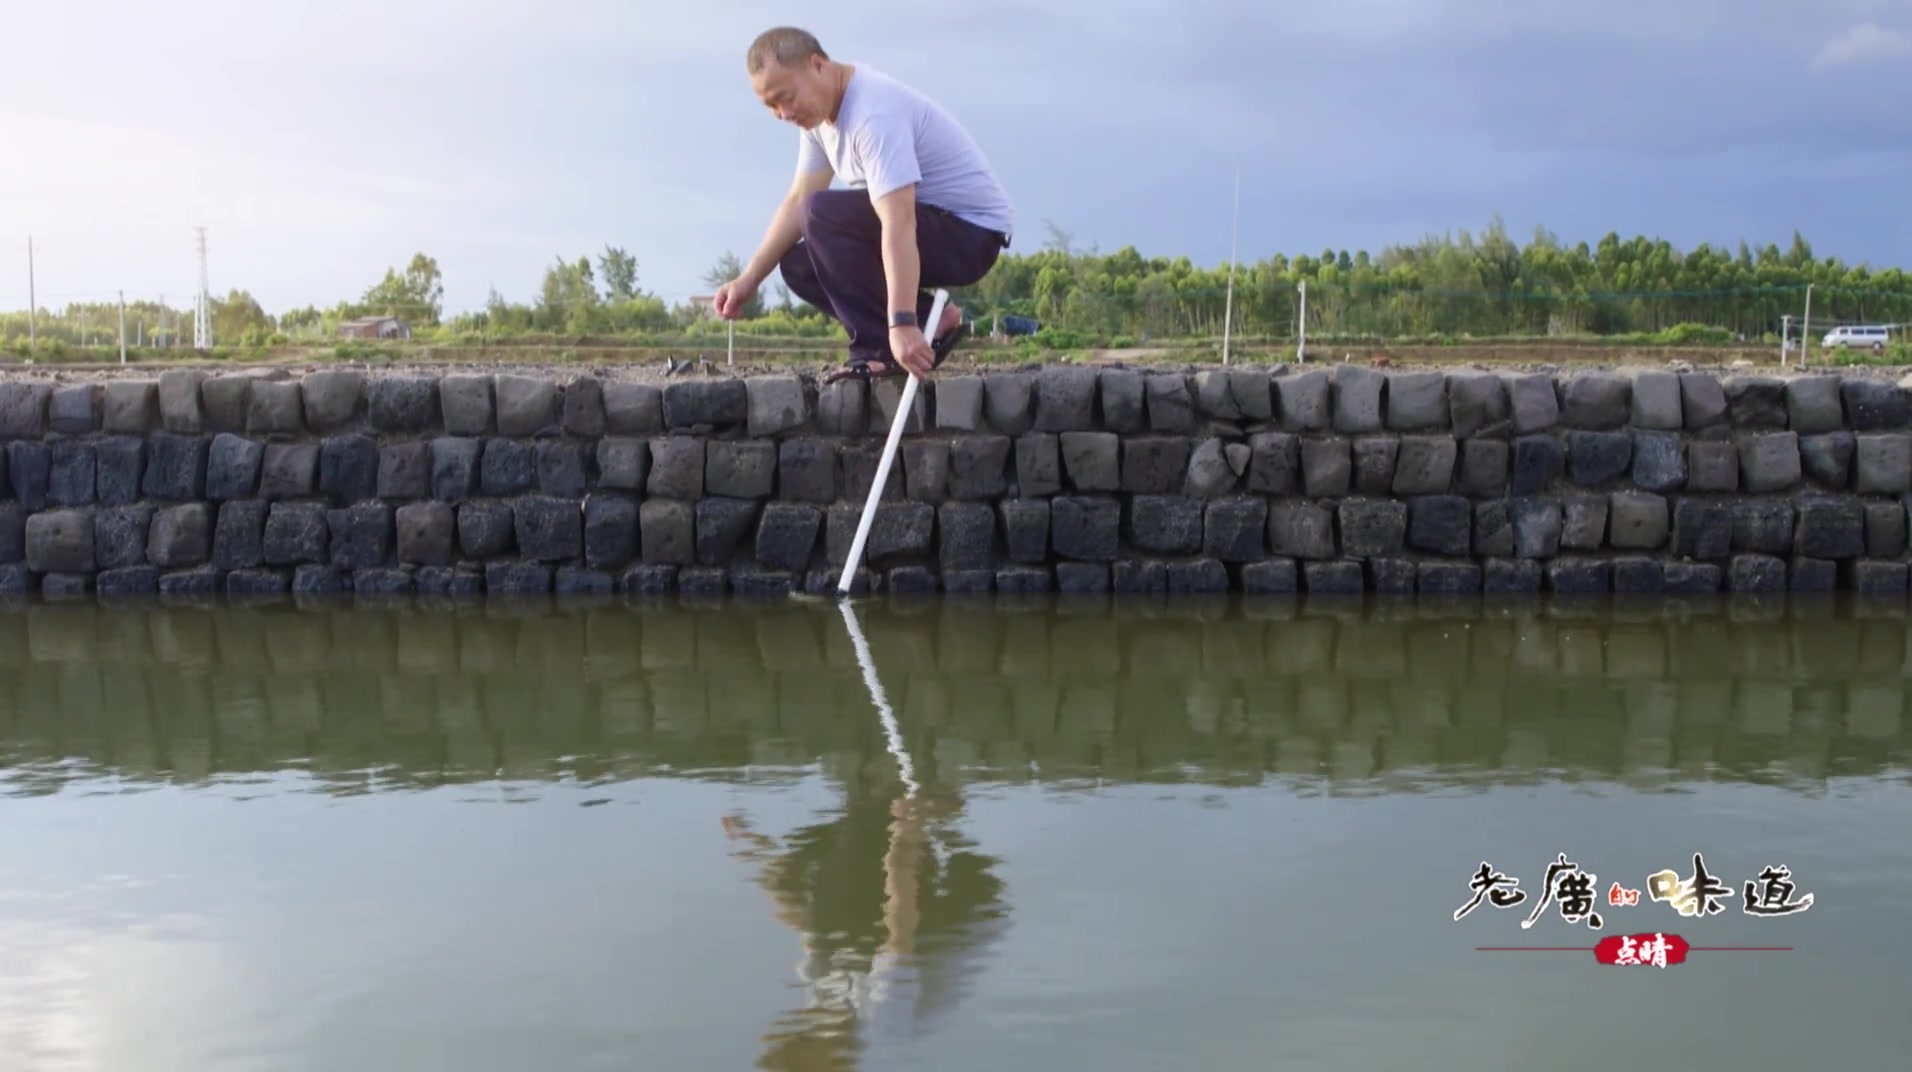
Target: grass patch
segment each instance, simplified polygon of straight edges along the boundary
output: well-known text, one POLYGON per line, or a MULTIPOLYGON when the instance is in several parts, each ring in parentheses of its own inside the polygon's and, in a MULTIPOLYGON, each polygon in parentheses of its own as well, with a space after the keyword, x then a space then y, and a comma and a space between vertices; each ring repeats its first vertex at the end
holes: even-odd
POLYGON ((1820 350, 1808 356, 1808 362, 1829 364, 1835 367, 1886 367, 1912 365, 1912 344, 1895 343, 1880 351, 1844 349, 1820 350))

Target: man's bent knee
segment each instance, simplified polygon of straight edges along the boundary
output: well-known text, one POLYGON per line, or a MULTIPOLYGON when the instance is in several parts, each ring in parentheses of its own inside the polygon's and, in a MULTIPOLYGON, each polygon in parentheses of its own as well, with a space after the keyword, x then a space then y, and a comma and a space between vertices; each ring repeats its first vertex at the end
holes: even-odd
POLYGON ((778 269, 787 276, 793 272, 808 274, 814 274, 814 265, 811 259, 809 244, 802 236, 779 259, 778 269))
POLYGON ((801 233, 807 238, 819 224, 827 220, 832 215, 828 196, 836 191, 820 190, 806 194, 802 199, 799 206, 799 224, 801 233))
POLYGON ((824 211, 820 199, 831 191, 819 190, 805 194, 799 201, 798 219, 800 230, 807 236, 824 211))
POLYGON ((859 211, 874 220, 875 215, 866 192, 854 189, 838 190, 826 189, 807 193, 799 203, 799 222, 801 232, 807 237, 818 227, 841 229, 855 224, 855 216, 859 211))

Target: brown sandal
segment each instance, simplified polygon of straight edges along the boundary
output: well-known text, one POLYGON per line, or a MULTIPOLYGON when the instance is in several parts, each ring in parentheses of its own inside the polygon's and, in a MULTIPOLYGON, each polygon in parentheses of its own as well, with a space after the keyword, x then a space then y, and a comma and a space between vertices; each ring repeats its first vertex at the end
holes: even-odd
POLYGON ((846 379, 858 379, 869 381, 906 375, 906 370, 893 360, 883 357, 855 359, 830 372, 822 382, 827 386, 846 379))
MULTIPOLYGON (((854 359, 828 374, 824 380, 825 386, 850 378, 870 380, 908 375, 907 371, 898 363, 887 357, 854 359)), ((933 355, 932 371, 939 369, 958 343, 969 334, 968 321, 959 321, 956 327, 931 343, 933 355)))

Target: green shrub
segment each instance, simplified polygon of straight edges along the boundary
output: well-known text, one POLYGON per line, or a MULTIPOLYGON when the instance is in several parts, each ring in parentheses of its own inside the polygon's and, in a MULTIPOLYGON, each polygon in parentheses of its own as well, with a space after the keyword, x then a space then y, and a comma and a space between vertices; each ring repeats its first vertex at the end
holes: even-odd
POLYGON ((1066 351, 1080 349, 1090 344, 1084 333, 1072 330, 1045 327, 1038 330, 1033 337, 1040 346, 1046 349, 1058 351, 1066 351))
POLYGON ((1680 323, 1667 328, 1656 334, 1655 341, 1665 345, 1727 345, 1733 341, 1733 333, 1727 328, 1696 323, 1680 323))

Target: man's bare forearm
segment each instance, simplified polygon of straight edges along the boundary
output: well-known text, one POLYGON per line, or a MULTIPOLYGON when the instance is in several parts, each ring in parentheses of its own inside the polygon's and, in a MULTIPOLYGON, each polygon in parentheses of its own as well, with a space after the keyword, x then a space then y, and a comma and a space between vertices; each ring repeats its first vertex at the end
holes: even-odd
MULTIPOLYGON (((882 255, 887 283, 888 301, 886 312, 914 311, 918 304, 920 269, 914 204, 903 203, 882 214, 882 255)), ((932 325, 920 325, 927 334, 932 325)))
POLYGON ((801 235, 801 197, 793 194, 784 198, 775 213, 760 246, 744 269, 741 276, 754 286, 761 284, 779 264, 801 235))

